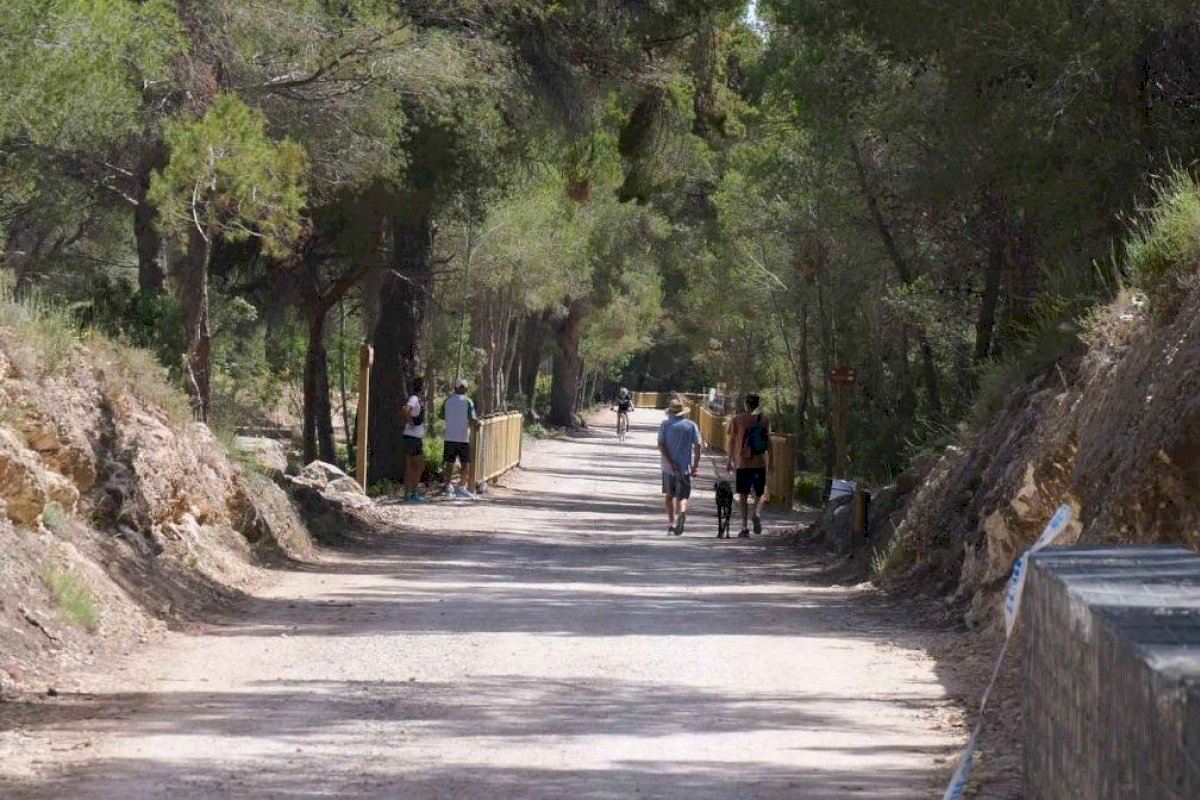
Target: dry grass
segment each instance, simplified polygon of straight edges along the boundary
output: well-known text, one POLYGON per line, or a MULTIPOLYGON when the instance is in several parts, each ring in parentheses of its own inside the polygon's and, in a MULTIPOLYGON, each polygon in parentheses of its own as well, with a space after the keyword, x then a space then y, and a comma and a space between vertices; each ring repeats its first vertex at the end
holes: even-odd
POLYGON ((60 609, 68 619, 91 632, 95 632, 99 628, 100 614, 94 593, 87 584, 67 571, 51 566, 44 571, 42 578, 60 609))
POLYGON ((128 395, 147 405, 158 407, 179 427, 186 426, 193 418, 186 396, 170 382, 167 373, 151 352, 117 342, 95 331, 82 329, 71 307, 48 301, 36 293, 15 297, 11 275, 0 273, 0 344, 22 378, 38 380, 65 375, 77 367, 97 368, 105 393, 115 399, 128 395))
POLYGON ((184 427, 194 419, 191 408, 186 396, 169 381, 167 370, 162 366, 151 352, 115 342, 97 333, 90 333, 87 338, 87 347, 97 365, 101 366, 105 393, 111 398, 116 399, 128 395, 147 405, 160 408, 177 427, 184 427))

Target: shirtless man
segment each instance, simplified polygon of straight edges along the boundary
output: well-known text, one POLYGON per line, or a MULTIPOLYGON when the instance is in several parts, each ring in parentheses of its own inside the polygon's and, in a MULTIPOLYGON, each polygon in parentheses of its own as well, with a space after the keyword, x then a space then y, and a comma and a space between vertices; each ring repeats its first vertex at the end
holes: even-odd
POLYGON ((766 478, 770 463, 770 443, 771 429, 769 417, 759 411, 761 399, 754 393, 745 396, 745 412, 737 416, 729 426, 726 445, 727 469, 735 470, 735 490, 739 497, 743 525, 738 538, 748 538, 750 534, 750 522, 756 535, 761 534, 762 526, 760 512, 766 500, 766 478), (751 516, 749 500, 751 492, 756 496, 751 516))

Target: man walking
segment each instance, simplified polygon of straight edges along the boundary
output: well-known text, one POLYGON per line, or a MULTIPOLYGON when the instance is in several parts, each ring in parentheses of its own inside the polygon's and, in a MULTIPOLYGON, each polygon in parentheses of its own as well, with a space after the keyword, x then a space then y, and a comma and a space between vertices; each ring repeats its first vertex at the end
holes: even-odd
POLYGON ((421 398, 423 390, 423 379, 418 376, 413 379, 412 390, 404 409, 404 418, 405 424, 402 441, 402 448, 405 458, 405 471, 404 480, 405 502, 412 503, 425 502, 417 489, 424 470, 423 440, 426 434, 426 414, 421 398))
POLYGON ((683 536, 688 502, 691 493, 692 479, 697 473, 701 454, 701 437, 697 425, 686 417, 686 409, 678 397, 672 396, 667 410, 668 416, 661 424, 658 434, 658 449, 661 455, 662 477, 662 488, 668 521, 668 535, 683 536))
POLYGON ((468 383, 466 379, 461 378, 456 381, 454 391, 443 403, 440 414, 441 418, 445 420, 444 455, 443 459, 444 481, 443 495, 474 500, 475 496, 470 490, 470 435, 472 430, 479 426, 473 401, 467 395, 468 383), (456 460, 460 467, 460 484, 455 490, 452 479, 456 460))
POLYGON ((760 399, 757 394, 747 394, 745 398, 745 412, 736 417, 730 425, 726 445, 727 469, 735 470, 735 490, 739 496, 742 518, 742 527, 738 538, 749 538, 749 522, 752 522, 755 535, 761 534, 762 528, 760 512, 766 499, 766 478, 769 467, 770 439, 771 434, 770 419, 759 411, 760 399), (749 497, 752 492, 756 495, 752 517, 749 510, 749 497))

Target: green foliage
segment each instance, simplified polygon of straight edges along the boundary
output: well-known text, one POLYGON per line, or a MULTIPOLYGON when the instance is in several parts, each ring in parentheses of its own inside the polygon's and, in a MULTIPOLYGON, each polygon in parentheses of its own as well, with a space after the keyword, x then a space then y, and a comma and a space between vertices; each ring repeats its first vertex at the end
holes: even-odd
POLYGON ((71 518, 63 508, 57 503, 52 503, 47 504, 44 508, 42 517, 44 526, 51 531, 59 535, 69 534, 71 522, 71 518))
POLYGON ((265 252, 282 257, 289 253, 288 245, 301 233, 300 214, 306 203, 306 175, 308 163, 303 147, 291 141, 274 142, 267 136, 265 115, 249 107, 232 93, 222 93, 199 121, 181 117, 168 123, 163 136, 171 157, 166 167, 155 175, 150 194, 152 202, 157 206, 164 232, 182 238, 197 229, 205 237, 221 236, 232 243, 252 237, 260 238, 265 252))
POLYGON ((100 613, 95 596, 90 587, 78 577, 69 572, 50 565, 43 573, 42 580, 51 593, 57 605, 69 620, 91 632, 95 632, 99 627, 100 613))
POLYGON ((1187 294, 1200 280, 1200 187, 1189 174, 1178 172, 1156 189, 1156 202, 1139 215, 1125 249, 1130 281, 1146 294, 1153 313, 1159 319, 1171 319, 1187 294))
POLYGON ((881 582, 886 581, 897 576, 914 562, 916 555, 911 535, 906 527, 895 531, 882 548, 873 551, 870 560, 872 574, 875 580, 881 582))
POLYGON ((1080 347, 1078 328, 1073 322, 1061 320, 1048 320, 1043 322, 1038 332, 1029 335, 1013 353, 991 364, 981 375, 973 409, 972 423, 977 428, 982 428, 991 422, 1003 408, 1014 392, 1037 374, 1080 347))
POLYGON ((173 2, 163 0, 132 3, 127 0, 7 0, 0 22, 0 73, 6 77, 0 84, 0 145, 14 137, 37 145, 67 150, 112 140, 141 128, 145 123, 142 106, 144 88, 168 80, 171 60, 180 42, 173 2))

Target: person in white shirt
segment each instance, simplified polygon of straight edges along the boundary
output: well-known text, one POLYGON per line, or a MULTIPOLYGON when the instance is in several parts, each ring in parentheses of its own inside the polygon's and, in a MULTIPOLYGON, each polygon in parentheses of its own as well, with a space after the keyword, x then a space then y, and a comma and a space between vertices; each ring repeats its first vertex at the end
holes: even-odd
POLYGON ((405 502, 414 503, 424 502, 418 490, 419 483, 424 470, 423 440, 426 433, 426 420, 425 409, 421 400, 423 389, 423 379, 418 376, 413 379, 412 392, 404 408, 404 418, 405 424, 402 441, 402 446, 406 465, 404 481, 405 502))
POLYGON ((472 430, 478 426, 477 416, 473 402, 467 394, 468 384, 467 380, 461 378, 456 381, 454 392, 443 403, 440 414, 445 423, 443 468, 444 474, 443 495, 472 499, 476 496, 470 490, 470 437, 472 430), (460 467, 460 484, 456 490, 453 486, 452 476, 456 460, 460 467))

